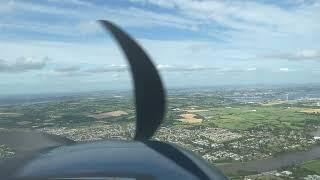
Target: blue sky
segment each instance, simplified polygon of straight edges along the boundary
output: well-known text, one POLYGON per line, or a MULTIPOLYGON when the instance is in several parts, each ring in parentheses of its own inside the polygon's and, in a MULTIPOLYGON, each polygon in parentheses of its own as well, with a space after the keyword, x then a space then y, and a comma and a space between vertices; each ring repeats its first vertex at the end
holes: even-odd
POLYGON ((167 87, 194 87, 223 85, 286 84, 320 83, 320 45, 320 0, 250 0, 245 1, 229 0, 95 0, 88 1, 82 0, 0 0, 0 94, 81 91, 130 88, 131 84, 125 61, 117 46, 95 21, 99 19, 108 19, 120 25, 141 43, 154 60, 163 77, 167 87))

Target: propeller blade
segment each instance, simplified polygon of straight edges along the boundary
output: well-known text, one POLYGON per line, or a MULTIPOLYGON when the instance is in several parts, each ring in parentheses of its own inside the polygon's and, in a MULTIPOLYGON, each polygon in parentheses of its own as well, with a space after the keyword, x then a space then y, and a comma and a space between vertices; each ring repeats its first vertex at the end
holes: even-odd
MULTIPOLYGON (((98 21, 103 25, 103 27, 109 31, 117 41, 126 56, 131 68, 131 72, 133 77, 135 89, 136 112, 137 120, 135 139, 140 141, 150 148, 167 158, 171 160, 179 166, 200 179, 210 179, 209 177, 189 156, 177 148, 169 144, 156 141, 150 141, 147 139, 151 138, 161 123, 165 114, 165 92, 160 77, 156 68, 152 63, 149 57, 137 43, 127 34, 109 21, 102 20, 98 21)), ((216 169, 214 169, 214 179, 227 179, 216 169)))
POLYGON ((165 92, 159 75, 155 66, 151 61, 151 60, 138 43, 135 42, 130 36, 115 25, 109 21, 103 20, 99 20, 102 26, 111 33, 122 49, 125 55, 130 66, 131 71, 133 78, 135 90, 136 118, 137 118, 136 125, 136 131, 134 139, 137 140, 141 140, 141 141, 150 139, 160 125, 164 117, 165 113, 165 92))

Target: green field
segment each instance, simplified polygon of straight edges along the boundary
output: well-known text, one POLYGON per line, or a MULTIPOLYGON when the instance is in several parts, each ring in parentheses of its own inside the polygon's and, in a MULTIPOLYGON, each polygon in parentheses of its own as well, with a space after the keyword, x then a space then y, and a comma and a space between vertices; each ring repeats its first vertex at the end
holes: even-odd
POLYGON ((204 117, 207 117, 206 121, 211 122, 215 124, 219 127, 224 128, 235 130, 245 130, 259 126, 269 127, 277 129, 289 129, 302 130, 306 124, 313 122, 320 123, 320 117, 316 114, 310 114, 301 112, 304 108, 289 108, 283 107, 261 106, 237 106, 230 108, 220 107, 214 108, 210 108, 209 111, 203 112, 199 112, 198 114, 204 117))
POLYGON ((312 161, 305 163, 301 165, 301 168, 307 169, 308 171, 312 171, 317 174, 320 175, 320 160, 315 160, 313 161, 312 161))

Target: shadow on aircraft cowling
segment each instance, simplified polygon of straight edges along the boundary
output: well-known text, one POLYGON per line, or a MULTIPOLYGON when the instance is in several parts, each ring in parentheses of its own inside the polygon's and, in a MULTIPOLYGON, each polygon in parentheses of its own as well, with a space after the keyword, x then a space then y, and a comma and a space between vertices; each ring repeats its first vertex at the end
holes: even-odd
POLYGON ((144 179, 227 179, 218 169, 208 164, 204 160, 190 152, 176 145, 163 142, 150 140, 162 122, 165 115, 166 104, 165 93, 158 71, 148 56, 139 44, 138 44, 126 33, 114 24, 105 20, 98 21, 106 30, 110 32, 123 51, 130 66, 134 84, 135 101, 136 111, 136 129, 135 136, 133 141, 99 141, 87 143, 76 143, 70 140, 57 136, 50 135, 38 132, 22 131, 7 131, 0 134, 0 144, 5 144, 17 150, 21 154, 13 158, 0 162, 0 177, 8 179, 70 179, 112 177, 144 179))

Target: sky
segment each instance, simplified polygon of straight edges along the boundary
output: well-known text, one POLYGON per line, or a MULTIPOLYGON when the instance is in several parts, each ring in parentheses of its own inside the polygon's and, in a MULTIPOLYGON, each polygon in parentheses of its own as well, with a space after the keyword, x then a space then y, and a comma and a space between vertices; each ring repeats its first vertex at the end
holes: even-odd
POLYGON ((320 83, 319 77, 320 73, 320 0, 205 0, 61 0, 0 0, 0 94, 15 94, 88 91, 131 88, 131 80, 124 57, 116 44, 95 20, 106 19, 117 24, 124 29, 141 44, 152 58, 162 76, 166 87, 170 88, 181 87, 202 87, 226 85, 262 85, 320 83))

